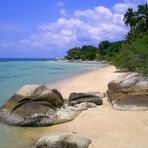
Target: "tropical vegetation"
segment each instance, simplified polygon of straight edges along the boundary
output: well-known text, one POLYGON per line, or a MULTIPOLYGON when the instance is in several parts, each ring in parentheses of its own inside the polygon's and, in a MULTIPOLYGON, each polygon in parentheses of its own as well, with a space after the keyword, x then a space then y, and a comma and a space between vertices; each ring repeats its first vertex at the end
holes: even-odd
POLYGON ((69 50, 67 53, 68 53, 66 57, 64 58, 71 60, 73 59, 76 60, 80 59, 85 60, 94 60, 96 57, 97 47, 91 46, 83 46, 78 48, 76 47, 74 48, 69 50))
POLYGON ((112 63, 117 67, 121 69, 132 71, 136 71, 145 74, 143 75, 148 75, 148 4, 146 3, 142 5, 139 5, 135 11, 133 8, 128 8, 125 14, 124 13, 124 18, 123 20, 126 25, 129 26, 130 29, 126 36, 124 41, 111 42, 107 41, 103 41, 99 43, 98 47, 89 46, 85 46, 77 48, 77 47, 74 48, 69 50, 66 57, 65 58, 70 60, 72 59, 79 60, 77 59, 86 60, 104 60, 108 61, 112 63))

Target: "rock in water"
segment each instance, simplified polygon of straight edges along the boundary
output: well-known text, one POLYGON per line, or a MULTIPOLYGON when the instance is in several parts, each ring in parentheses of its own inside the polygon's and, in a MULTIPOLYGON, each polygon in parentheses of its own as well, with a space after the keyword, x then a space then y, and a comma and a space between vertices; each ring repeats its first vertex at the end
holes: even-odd
POLYGON ((50 134, 41 138, 37 143, 36 148, 88 148, 88 147, 91 142, 91 140, 83 137, 78 136, 74 134, 60 133, 52 133, 54 134, 50 134))
POLYGON ((0 120, 7 124, 23 126, 45 126, 53 124, 54 120, 56 120, 57 117, 56 112, 57 108, 60 108, 64 103, 63 97, 61 95, 56 89, 50 89, 43 85, 26 85, 20 89, 16 94, 9 99, 7 103, 0 108, 0 120))
POLYGON ((134 110, 138 111, 142 110, 148 110, 148 78, 143 77, 139 75, 136 73, 127 73, 120 76, 117 80, 111 81, 108 85, 108 89, 107 93, 108 95, 108 99, 111 103, 114 109, 119 110, 134 110))
POLYGON ((102 105, 103 104, 102 97, 100 97, 96 95, 88 93, 71 93, 69 97, 69 101, 68 104, 72 106, 78 104, 83 103, 81 102, 86 102, 95 103, 97 105, 102 105))

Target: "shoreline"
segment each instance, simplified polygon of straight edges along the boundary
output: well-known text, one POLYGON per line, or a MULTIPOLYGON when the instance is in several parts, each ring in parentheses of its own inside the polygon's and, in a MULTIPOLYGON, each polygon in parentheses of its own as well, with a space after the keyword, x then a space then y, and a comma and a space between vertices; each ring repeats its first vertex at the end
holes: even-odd
MULTIPOLYGON (((62 124, 52 126, 48 128, 49 130, 45 135, 51 132, 73 132, 85 137, 89 138, 93 141, 88 148, 97 148, 99 147, 104 148, 108 148, 108 146, 116 148, 142 148, 148 148, 148 121, 147 117, 148 115, 148 111, 140 111, 142 112, 134 111, 115 111, 107 100, 107 98, 103 98, 103 106, 98 106, 94 108, 89 109, 80 113, 73 121, 62 124)), ((68 79, 62 81, 52 86, 57 87, 66 100, 71 92, 86 92, 95 91, 106 92, 108 82, 116 78, 122 74, 117 72, 115 67, 111 65, 111 66, 96 69, 92 71, 84 73, 68 79)))
POLYGON ((92 74, 90 73, 98 71, 103 68, 112 67, 110 66, 115 67, 112 65, 106 65, 106 66, 90 69, 88 69, 84 71, 72 76, 68 76, 68 77, 54 82, 50 84, 46 84, 46 86, 52 89, 54 88, 58 89, 62 89, 60 88, 64 87, 64 83, 66 83, 66 84, 71 82, 73 80, 77 79, 79 77, 84 76, 82 75, 92 74))
MULTIPOLYGON (((105 92, 106 94, 107 87, 107 83, 115 78, 121 74, 123 73, 116 73, 117 68, 116 70, 115 66, 111 65, 108 65, 104 67, 100 67, 93 69, 91 69, 87 71, 82 72, 74 76, 69 77, 58 81, 51 84, 47 84, 46 86, 52 89, 55 88, 59 90, 65 98, 65 95, 67 100, 68 98, 68 94, 70 94, 70 92, 74 91, 74 90, 78 92, 89 92, 96 91, 105 92), (97 89, 96 87, 97 87, 95 83, 94 85, 90 84, 88 85, 92 85, 92 89, 85 89, 86 86, 84 84, 84 88, 82 85, 81 88, 77 90, 78 89, 73 89, 75 87, 79 88, 80 83, 77 85, 76 85, 77 81, 79 82, 84 79, 89 79, 87 80, 88 82, 90 78, 90 82, 95 76, 96 80, 96 81, 100 82, 101 79, 99 77, 101 72, 105 73, 106 77, 111 74, 112 75, 112 79, 110 78, 108 78, 108 81, 106 80, 105 79, 106 83, 102 86, 98 86, 101 88, 97 89), (75 86, 70 86, 70 84, 74 84, 75 86), (73 88, 72 88, 68 90, 68 86, 73 88), (97 77, 99 78, 97 81, 97 77), (97 75, 98 73, 98 77, 97 75), (64 89, 64 93, 63 91, 64 89)), ((104 78, 103 77, 101 83, 103 83, 104 78)))
POLYGON ((28 61, 23 61, 17 62, 19 61, 14 61, 0 62, 0 70, 5 71, 4 73, 1 73, 1 83, 0 90, 1 88, 0 99, 0 105, 1 105, 5 104, 10 97, 18 90, 23 86, 29 84, 41 84, 45 85, 52 84, 56 82, 60 81, 72 76, 89 71, 96 68, 105 66, 108 64, 102 64, 96 63, 98 64, 78 63, 70 63, 55 61, 32 61, 26 60, 28 61), (9 69, 7 65, 11 65, 9 69))
MULTIPOLYGON (((14 143, 6 143, 5 147, 10 148, 8 147, 17 148, 23 147, 26 148, 34 148, 38 139, 47 134, 54 132, 65 132, 69 133, 73 132, 84 137, 90 138, 92 142, 88 148, 97 148, 99 147, 104 148, 108 148, 108 146, 116 148, 142 148, 148 148, 148 139, 147 141, 148 135, 148 111, 143 111, 139 112, 133 111, 115 111, 109 103, 108 104, 107 98, 103 98, 103 105, 92 108, 82 112, 72 121, 65 123, 51 126, 47 127, 30 128, 15 127, 4 125, 4 129, 7 129, 7 132, 11 133, 9 137, 13 139, 14 143)), ((63 80, 61 80, 50 85, 47 87, 53 88, 57 88, 61 93, 64 99, 68 99, 70 92, 88 92, 93 91, 106 92, 108 82, 118 77, 122 73, 117 73, 115 67, 111 65, 111 66, 104 67, 91 70, 63 80)))

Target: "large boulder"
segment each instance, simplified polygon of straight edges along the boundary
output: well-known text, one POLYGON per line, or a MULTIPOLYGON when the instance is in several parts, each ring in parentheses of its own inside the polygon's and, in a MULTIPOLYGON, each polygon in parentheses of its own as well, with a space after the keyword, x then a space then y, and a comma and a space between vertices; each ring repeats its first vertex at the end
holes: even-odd
POLYGON ((102 105, 103 103, 102 98, 102 94, 101 97, 99 95, 95 95, 91 93, 71 93, 69 97, 68 104, 72 106, 77 105, 75 104, 79 104, 83 102, 87 102, 94 103, 97 105, 102 105))
POLYGON ((64 103, 63 97, 61 95, 56 89, 50 89, 43 85, 25 85, 25 86, 21 88, 18 92, 9 99, 7 103, 0 108, 0 120, 7 124, 23 126, 45 126, 53 124, 57 117, 56 112, 57 108, 60 108, 64 103))
POLYGON ((41 138, 37 143, 36 148, 88 148, 88 147, 91 142, 91 140, 83 137, 77 136, 76 134, 58 133, 53 133, 51 134, 50 134, 41 138))
POLYGON ((139 75, 136 73, 128 73, 121 75, 118 79, 111 81, 108 85, 108 89, 107 93, 108 95, 108 99, 111 103, 114 109, 119 110, 134 110, 138 111, 143 110, 148 110, 148 78, 143 77, 139 75))

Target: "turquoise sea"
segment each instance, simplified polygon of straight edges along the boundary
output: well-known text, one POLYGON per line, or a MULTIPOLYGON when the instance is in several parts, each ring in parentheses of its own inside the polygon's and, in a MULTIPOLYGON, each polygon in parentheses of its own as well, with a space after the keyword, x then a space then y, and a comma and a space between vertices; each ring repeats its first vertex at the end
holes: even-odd
POLYGON ((88 70, 93 69, 104 66, 107 64, 99 63, 94 64, 90 63, 73 63, 53 61, 49 60, 50 61, 38 60, 23 60, 25 61, 19 60, 2 60, 1 58, 0 63, 0 106, 21 87, 26 84, 50 84, 56 81, 67 78, 68 77, 73 76, 82 72, 84 72, 88 70))
MULTIPOLYGON (((4 104, 8 99, 11 96, 21 87, 26 84, 50 84, 55 82, 81 73, 89 70, 107 66, 107 64, 102 62, 92 63, 86 62, 82 63, 63 62, 55 61, 47 59, 0 59, 0 105, 4 104)), ((33 138, 38 137, 38 136, 41 132, 43 128, 26 128, 14 127, 6 125, 0 123, 0 148, 22 148, 33 147, 33 142, 37 141, 33 138)), ((48 130, 50 129, 49 127, 48 130)))

